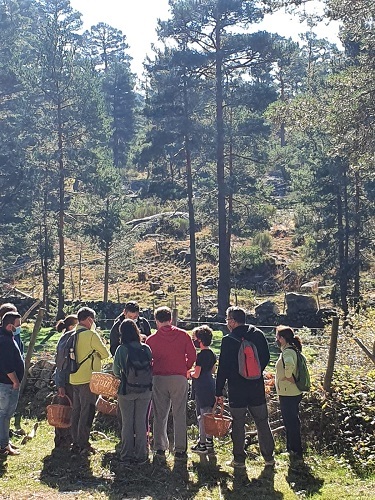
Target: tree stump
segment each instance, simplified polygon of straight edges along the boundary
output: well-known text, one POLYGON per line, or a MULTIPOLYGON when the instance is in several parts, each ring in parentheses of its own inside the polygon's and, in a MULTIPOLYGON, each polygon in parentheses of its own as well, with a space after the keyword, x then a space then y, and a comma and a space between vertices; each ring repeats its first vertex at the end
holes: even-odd
POLYGON ((138 281, 140 282, 144 282, 142 283, 146 282, 147 277, 147 273, 144 271, 139 271, 138 274, 138 281))

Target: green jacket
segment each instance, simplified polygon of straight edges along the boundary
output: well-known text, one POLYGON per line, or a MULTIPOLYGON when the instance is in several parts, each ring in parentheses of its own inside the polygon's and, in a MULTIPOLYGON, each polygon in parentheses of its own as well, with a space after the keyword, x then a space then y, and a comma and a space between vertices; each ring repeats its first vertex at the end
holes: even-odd
POLYGON ((296 352, 287 345, 283 347, 280 356, 277 361, 275 367, 276 368, 275 383, 277 394, 280 396, 295 396, 301 394, 301 392, 297 387, 294 381, 292 383, 284 378, 289 378, 296 374, 297 370, 297 356, 296 352))
MULTIPOLYGON (((115 376, 121 380, 120 386, 119 387, 118 394, 122 395, 126 393, 124 385, 125 383, 124 377, 121 376, 122 372, 125 373, 127 372, 127 366, 128 350, 125 344, 120 344, 116 350, 114 358, 113 367, 113 372, 115 376)), ((149 356, 150 364, 152 360, 152 355, 151 350, 148 345, 134 341, 129 344, 135 348, 139 348, 143 347, 147 349, 149 356)))
POLYGON ((73 385, 79 385, 89 383, 91 379, 92 372, 101 372, 101 360, 109 357, 110 356, 109 352, 98 334, 79 325, 76 330, 78 334, 76 349, 76 358, 78 363, 85 359, 90 353, 91 355, 80 367, 76 373, 70 374, 69 382, 73 385))

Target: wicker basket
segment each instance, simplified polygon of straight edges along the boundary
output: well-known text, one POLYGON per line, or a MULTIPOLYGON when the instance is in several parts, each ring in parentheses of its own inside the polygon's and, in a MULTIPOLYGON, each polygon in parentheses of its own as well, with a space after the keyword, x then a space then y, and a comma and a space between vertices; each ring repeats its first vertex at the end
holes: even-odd
POLYGON ((120 380, 113 375, 109 373, 97 372, 93 372, 90 382, 90 389, 92 393, 108 397, 113 397, 117 396, 118 389, 120 384, 120 380))
POLYGON ((61 396, 55 395, 52 399, 52 403, 46 407, 47 413, 47 419, 49 424, 57 428, 68 428, 71 426, 72 404, 71 400, 67 395, 61 396), (55 404, 54 402, 57 398, 67 398, 69 405, 55 404))
POLYGON ((115 402, 110 401, 106 399, 101 396, 99 396, 96 403, 96 407, 98 411, 104 414, 115 416, 117 415, 117 403, 115 402))
POLYGON ((219 409, 216 404, 213 408, 212 413, 206 413, 203 415, 205 431, 207 435, 218 437, 224 437, 229 431, 231 427, 232 418, 224 415, 224 410, 223 403, 219 409))

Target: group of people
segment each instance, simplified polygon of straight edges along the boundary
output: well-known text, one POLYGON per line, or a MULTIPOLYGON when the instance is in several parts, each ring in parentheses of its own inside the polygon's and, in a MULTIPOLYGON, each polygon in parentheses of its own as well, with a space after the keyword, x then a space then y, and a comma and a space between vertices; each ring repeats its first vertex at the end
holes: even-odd
MULTIPOLYGON (((90 391, 90 380, 93 372, 101 371, 101 361, 113 354, 113 373, 120 381, 118 392, 118 405, 121 422, 120 462, 128 466, 147 463, 149 459, 148 426, 149 416, 153 411, 153 450, 155 459, 164 459, 170 448, 167 429, 168 418, 172 407, 173 425, 173 451, 175 460, 186 460, 188 448, 186 416, 189 382, 191 378, 195 400, 199 434, 197 442, 191 448, 192 453, 205 454, 214 453, 214 438, 205 432, 204 414, 211 412, 215 404, 222 404, 224 391, 226 386, 232 423, 233 458, 229 465, 236 468, 244 468, 246 459, 245 442, 245 425, 247 412, 251 415, 257 429, 260 451, 266 466, 274 466, 274 438, 270 429, 263 376, 257 379, 245 379, 239 372, 238 355, 242 339, 249 339, 256 347, 262 372, 270 361, 268 342, 260 329, 246 325, 246 312, 239 307, 229 307, 225 316, 229 334, 223 337, 218 361, 210 347, 212 340, 212 331, 206 324, 193 329, 192 334, 172 324, 172 314, 170 308, 162 307, 155 310, 156 333, 152 333, 148 320, 140 317, 138 303, 128 302, 110 331, 110 352, 96 330, 95 311, 86 307, 58 322, 56 328, 62 334, 57 347, 55 380, 60 398, 67 396, 73 401, 72 424, 70 429, 56 429, 55 449, 65 447, 80 455, 87 455, 95 452, 89 441, 97 396, 90 391), (70 374, 59 356, 61 348, 74 331, 76 338, 75 355, 79 370, 70 374)), ((302 350, 301 342, 291 327, 279 326, 276 330, 276 340, 281 349, 281 354, 276 364, 276 389, 280 399, 280 408, 286 431, 287 449, 291 455, 302 459, 299 408, 302 394, 296 386, 297 360, 296 350, 302 350)), ((14 454, 18 452, 9 441, 9 421, 17 405, 19 385, 23 376, 23 357, 15 338, 21 317, 15 311, 4 314, 0 335, 0 454, 14 454)))

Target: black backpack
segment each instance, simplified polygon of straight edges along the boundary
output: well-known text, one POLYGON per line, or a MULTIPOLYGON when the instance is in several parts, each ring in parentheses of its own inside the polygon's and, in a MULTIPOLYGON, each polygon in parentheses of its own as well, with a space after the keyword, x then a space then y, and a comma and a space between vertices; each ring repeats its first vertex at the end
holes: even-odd
POLYGON ((81 365, 91 357, 94 351, 93 351, 87 356, 79 363, 77 362, 76 353, 76 346, 79 332, 72 330, 69 335, 67 333, 63 335, 59 341, 57 346, 56 359, 56 369, 65 371, 67 375, 77 372, 81 365))
POLYGON ((125 345, 128 352, 126 360, 126 373, 123 373, 124 379, 125 394, 135 393, 136 394, 145 392, 148 390, 152 390, 152 373, 150 359, 147 347, 142 344, 140 348, 129 345, 125 345))

